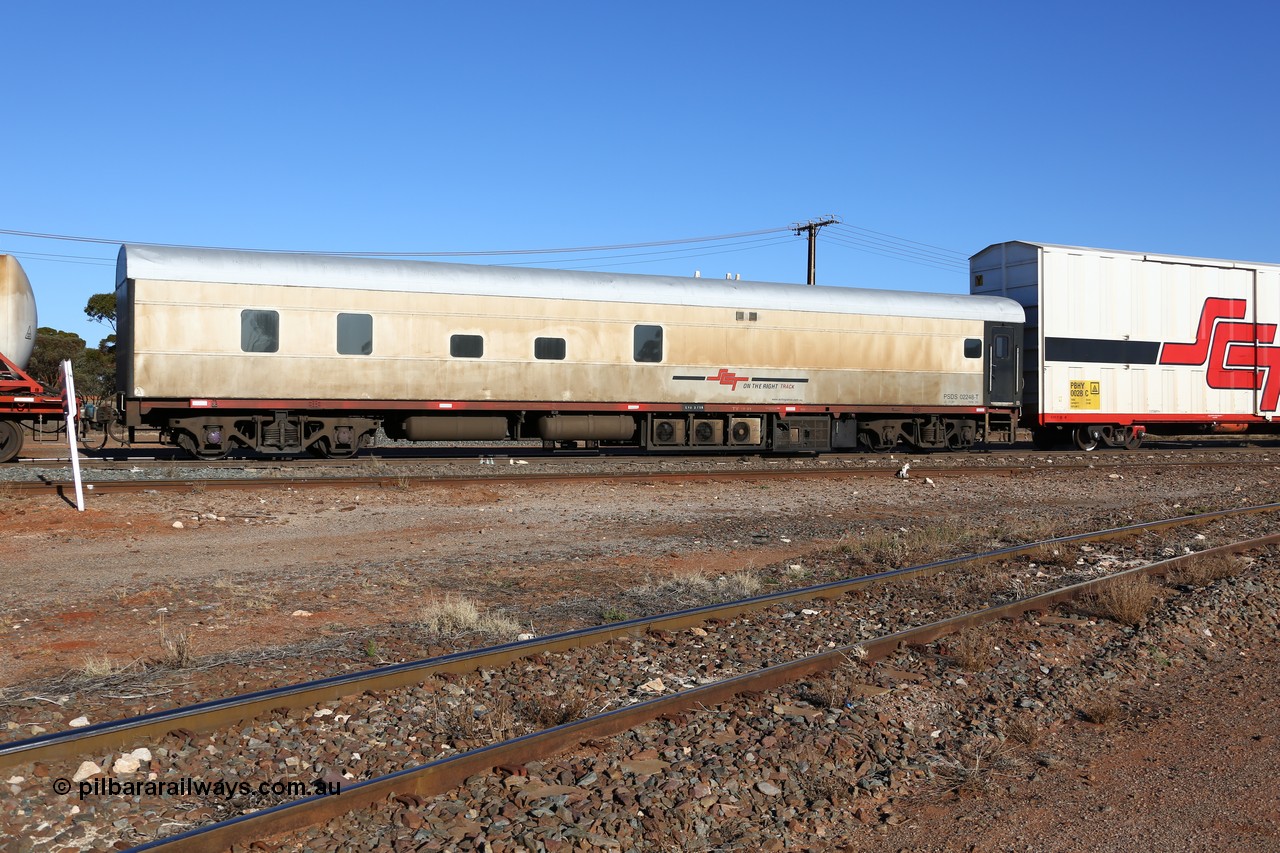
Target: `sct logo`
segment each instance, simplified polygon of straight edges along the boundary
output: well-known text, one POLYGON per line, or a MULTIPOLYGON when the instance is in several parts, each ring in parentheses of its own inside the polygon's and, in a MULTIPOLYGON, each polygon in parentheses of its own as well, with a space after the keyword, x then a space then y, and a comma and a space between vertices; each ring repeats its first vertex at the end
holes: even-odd
POLYGON ((710 376, 706 377, 707 381, 715 381, 722 385, 728 385, 735 391, 739 382, 747 382, 751 381, 749 377, 739 376, 727 369, 721 368, 715 376, 710 376))
POLYGON ((1195 340, 1189 343, 1162 343, 1158 363, 1183 366, 1206 366, 1206 381, 1209 388, 1262 390, 1259 411, 1275 411, 1280 400, 1280 347, 1273 346, 1278 325, 1245 321, 1247 299, 1208 298, 1203 305, 1195 340))

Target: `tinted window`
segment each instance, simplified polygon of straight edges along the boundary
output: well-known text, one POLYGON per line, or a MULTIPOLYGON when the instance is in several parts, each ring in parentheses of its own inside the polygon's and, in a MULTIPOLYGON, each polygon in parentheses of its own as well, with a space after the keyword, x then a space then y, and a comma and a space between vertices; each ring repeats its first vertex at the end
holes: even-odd
POLYGON ((999 359, 1008 358, 1010 349, 1010 339, 1008 335, 999 334, 995 336, 993 357, 999 359))
POLYGON ((647 362, 654 363, 661 362, 663 355, 663 334, 662 327, 651 325, 638 325, 634 327, 633 350, 633 357, 636 362, 647 362))
POLYGON ((460 358, 479 358, 483 356, 483 337, 478 335, 453 335, 450 339, 450 356, 460 358))
POLYGON ((965 339, 964 344, 964 356, 967 358, 980 358, 982 355, 982 342, 978 339, 965 339))
POLYGON ((566 340, 561 338, 539 337, 535 339, 534 354, 536 359, 545 360, 563 360, 566 355, 566 340))
POLYGON ((366 314, 354 314, 340 313, 337 317, 337 352, 341 354, 353 354, 368 355, 372 353, 373 336, 372 317, 366 314))
POLYGON ((279 317, 277 311, 245 309, 241 315, 241 347, 243 352, 276 352, 279 348, 279 317))

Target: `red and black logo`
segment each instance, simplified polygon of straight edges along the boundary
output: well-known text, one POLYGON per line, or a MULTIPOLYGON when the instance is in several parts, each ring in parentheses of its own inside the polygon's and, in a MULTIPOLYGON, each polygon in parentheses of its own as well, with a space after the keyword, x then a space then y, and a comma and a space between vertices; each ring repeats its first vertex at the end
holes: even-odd
POLYGON ((673 375, 672 379, 678 381, 709 381, 728 386, 735 391, 740 383, 807 383, 809 379, 802 377, 781 378, 777 377, 754 377, 739 375, 730 369, 720 368, 717 374, 709 376, 699 375, 673 375))
POLYGON ((1260 411, 1276 410, 1280 395, 1280 367, 1280 349, 1273 345, 1278 325, 1246 321, 1247 301, 1243 299, 1209 298, 1204 303, 1195 340, 1190 343, 1166 343, 1161 347, 1159 364, 1206 367, 1206 381, 1209 388, 1263 390, 1259 406, 1260 411))
POLYGON ((1274 346, 1277 332, 1277 324, 1247 321, 1247 300, 1215 297, 1205 299, 1194 340, 1188 343, 1129 341, 1071 338, 1045 338, 1044 360, 1083 363, 1136 364, 1206 367, 1206 385, 1214 389, 1241 389, 1262 391, 1258 406, 1259 411, 1275 411, 1280 400, 1280 347, 1274 346))

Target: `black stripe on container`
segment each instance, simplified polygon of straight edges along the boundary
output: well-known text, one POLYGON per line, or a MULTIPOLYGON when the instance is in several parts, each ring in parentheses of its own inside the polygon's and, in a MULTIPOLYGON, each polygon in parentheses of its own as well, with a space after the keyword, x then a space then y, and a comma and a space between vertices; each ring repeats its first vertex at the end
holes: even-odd
POLYGON ((1090 363, 1143 364, 1156 364, 1161 343, 1148 341, 1123 341, 1096 339, 1045 337, 1043 361, 1090 363))

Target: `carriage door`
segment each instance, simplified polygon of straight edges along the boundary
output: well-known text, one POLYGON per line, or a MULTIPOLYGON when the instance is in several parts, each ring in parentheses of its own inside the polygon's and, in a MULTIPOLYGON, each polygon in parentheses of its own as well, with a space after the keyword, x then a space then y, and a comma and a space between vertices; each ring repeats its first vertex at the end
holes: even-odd
POLYGON ((1019 331, 1016 327, 1007 325, 987 324, 986 331, 987 373, 987 405, 1014 406, 1018 405, 1020 362, 1020 348, 1017 336, 1019 331))

